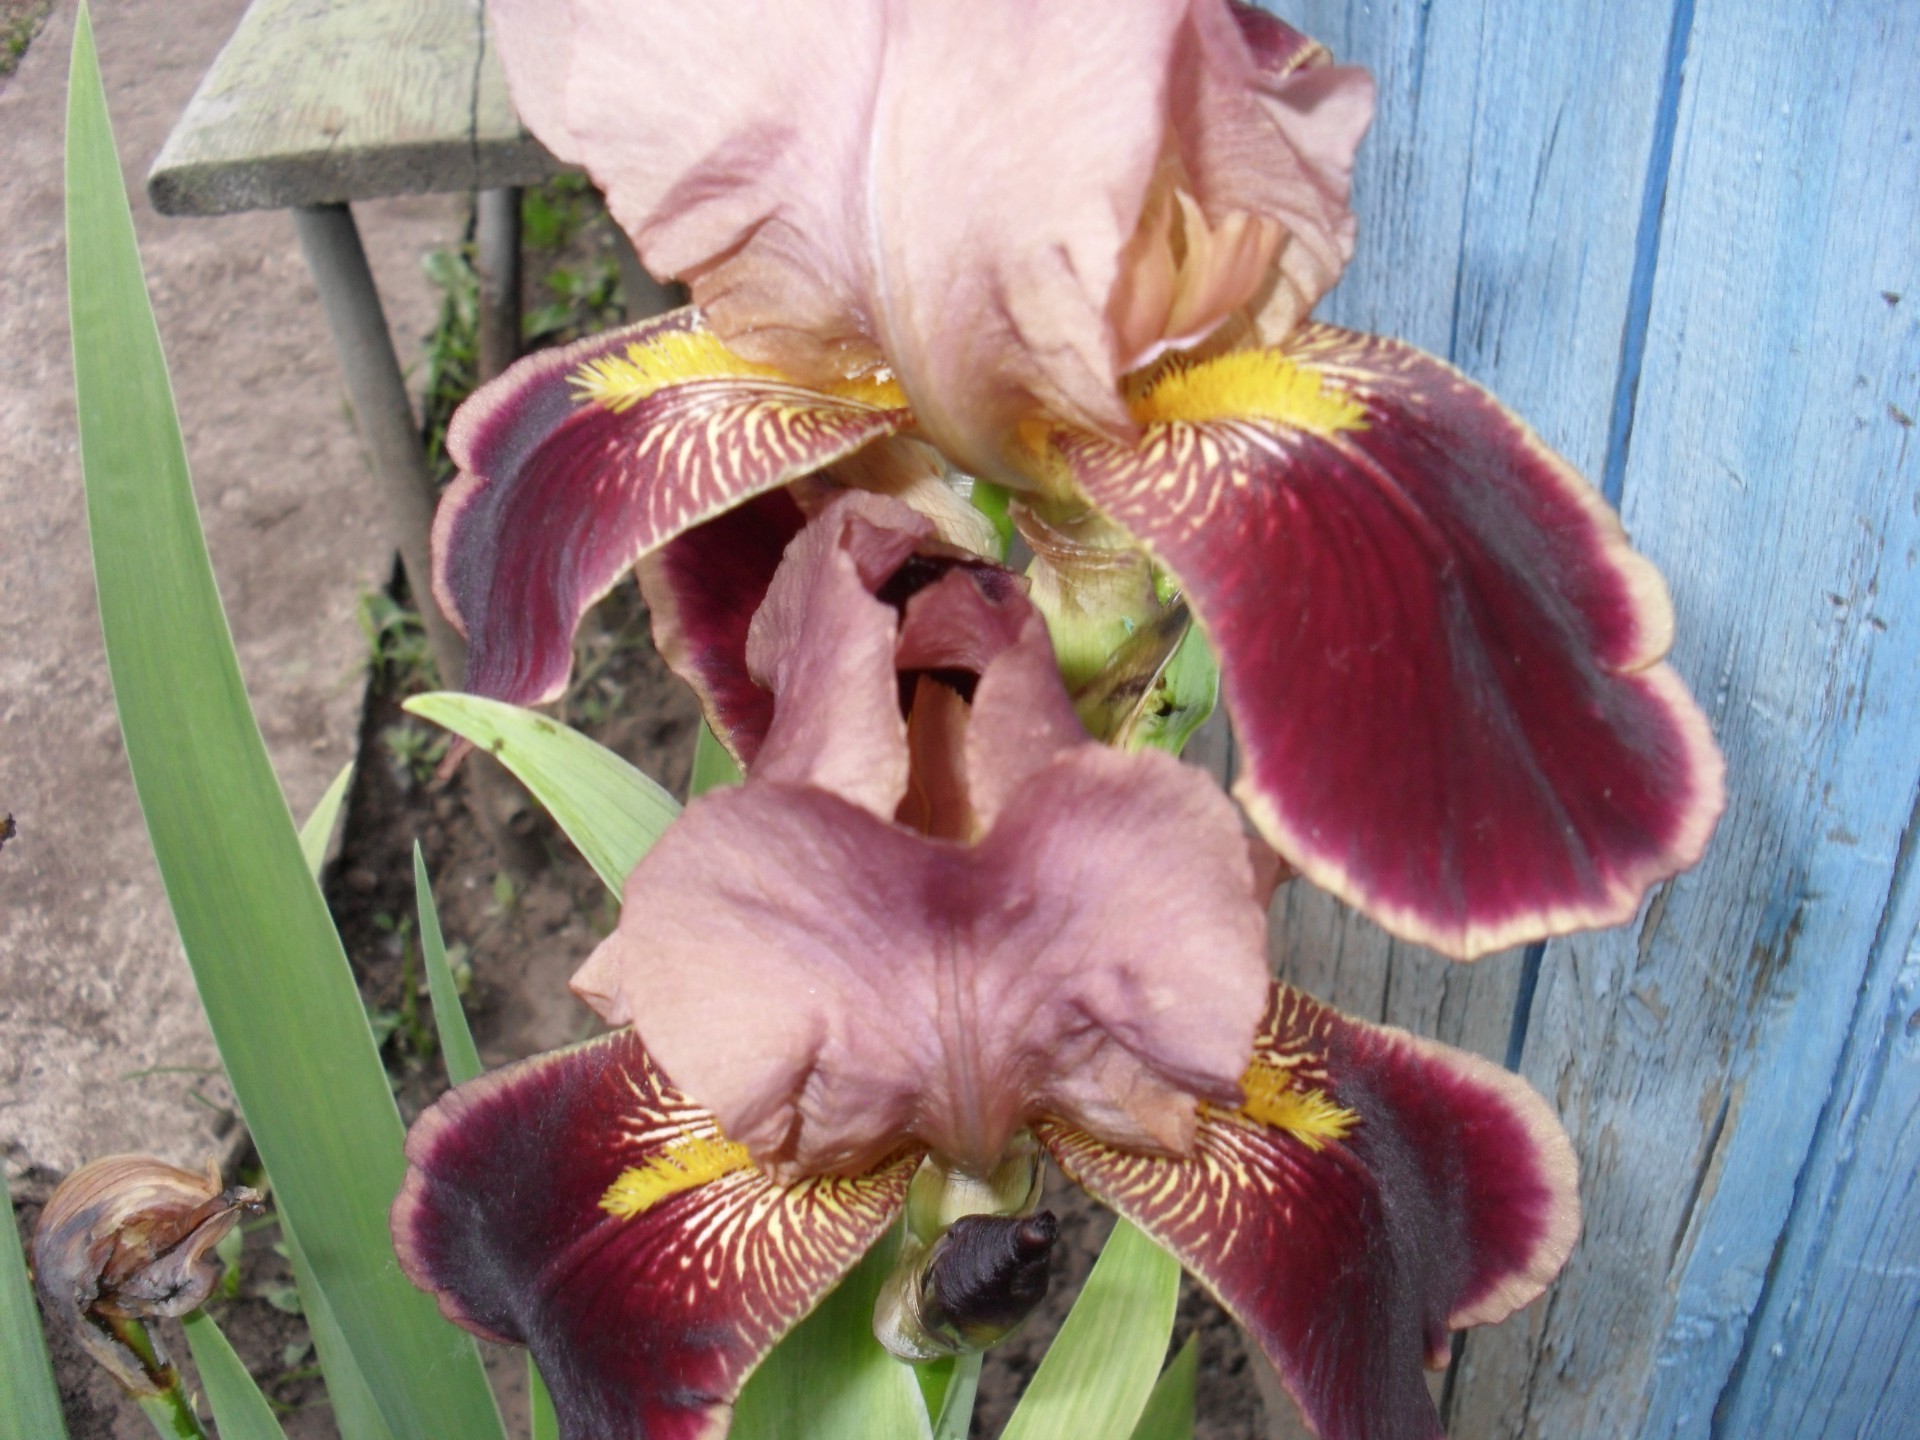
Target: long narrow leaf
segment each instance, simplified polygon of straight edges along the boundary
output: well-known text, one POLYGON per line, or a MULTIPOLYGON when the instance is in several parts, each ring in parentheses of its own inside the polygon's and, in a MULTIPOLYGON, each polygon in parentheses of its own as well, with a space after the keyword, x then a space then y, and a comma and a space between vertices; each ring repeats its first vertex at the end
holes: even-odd
POLYGON ((214 1321, 203 1311, 197 1311, 185 1318, 184 1327, 193 1358, 222 1440, 287 1440, 262 1392, 214 1321))
POLYGON ((743 777, 738 764, 713 733, 710 727, 703 721, 697 733, 689 785, 689 795, 696 798, 709 790, 740 783, 743 777))
MULTIPOLYGON (((457 1086, 477 1077, 484 1071, 448 960, 436 904, 420 846, 416 840, 413 850, 413 864, 423 964, 427 975, 438 1039, 450 1082, 457 1086)), ((530 1354, 526 1359, 531 1440, 559 1440, 558 1421, 552 1398, 530 1354)))
POLYGON ((85 8, 76 27, 69 95, 67 217, 70 302, 82 459, 103 629, 126 748, 157 860, 215 1040, 285 1215, 306 1242, 314 1271, 397 1440, 500 1436, 500 1422, 473 1344, 398 1274, 387 1239, 386 1210, 402 1178, 402 1130, 347 961, 303 854, 246 697, 200 530, 159 338, 147 297, 85 8))
POLYGON ((527 1362, 530 1417, 530 1440, 559 1440, 560 1434, 557 1413, 550 1393, 530 1355, 527 1362))
POLYGON ((1121 1219, 1004 1432, 1001 1440, 1057 1440, 1070 1435, 1078 1440, 1128 1440, 1145 1407, 1166 1352, 1176 1307, 1180 1270, 1178 1264, 1133 1225, 1121 1219))
MULTIPOLYGON (((342 1440, 393 1440, 392 1434, 341 1330, 331 1306, 315 1277, 295 1233, 282 1213, 279 1224, 326 1386, 327 1398, 342 1440)), ((352 771, 350 762, 328 787, 300 829, 302 852, 311 876, 317 881, 325 858, 325 848, 345 798, 352 771)))
POLYGON ((348 761, 334 777, 299 830, 299 842, 308 871, 317 880, 353 775, 353 763, 348 761))
POLYGON ((1162 1373, 1133 1432, 1131 1440, 1194 1440, 1198 1352, 1196 1335, 1189 1339, 1162 1373))
POLYGON ((489 752, 518 777, 549 812, 616 897, 621 894, 627 873, 679 812, 679 806, 664 789, 604 746, 538 713, 496 701, 450 692, 435 692, 410 698, 403 708, 448 729, 489 752))
POLYGON ((422 955, 440 1047, 450 1081, 457 1086, 478 1077, 483 1069, 447 958, 444 940, 421 848, 416 840, 413 849, 413 868, 422 955))
POLYGON ((46 1346, 17 1231, 11 1229, 0 1241, 0 1440, 64 1440, 66 1434, 46 1346))
POLYGON ((931 1440, 931 1428, 925 1405, 911 1368, 886 1352, 872 1337, 872 1316, 875 1299, 898 1250, 898 1233, 881 1242, 847 1277, 753 1372, 737 1403, 728 1440, 931 1440))
POLYGON ((327 1397, 341 1440, 393 1440, 393 1434, 339 1324, 325 1293, 318 1283, 298 1238, 281 1214, 281 1233, 301 1298, 303 1311, 326 1384, 327 1397))

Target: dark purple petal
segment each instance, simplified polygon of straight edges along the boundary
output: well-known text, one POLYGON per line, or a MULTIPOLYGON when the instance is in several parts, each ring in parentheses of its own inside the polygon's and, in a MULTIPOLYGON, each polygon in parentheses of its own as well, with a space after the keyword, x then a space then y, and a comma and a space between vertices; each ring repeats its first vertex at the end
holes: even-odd
POLYGON ((804 525, 801 510, 783 489, 758 497, 674 539, 638 562, 637 575, 651 614, 653 637, 663 659, 694 689, 715 734, 744 768, 752 763, 773 719, 773 693, 750 678, 745 657, 751 619, 762 603, 785 548, 804 525))
POLYGON ((416 1285, 436 1294, 447 1318, 486 1337, 529 1346, 554 1396, 564 1434, 597 1440, 717 1440, 727 1432, 732 1401, 758 1361, 876 1241, 899 1210, 918 1157, 904 1154, 857 1178, 820 1177, 777 1187, 719 1133, 712 1116, 672 1091, 631 1032, 621 1032, 491 1073, 448 1094, 417 1121, 407 1140, 408 1174, 391 1219, 399 1263, 416 1285))
POLYGON ((1723 766, 1704 717, 1665 664, 1673 619, 1663 584, 1596 493, 1498 401, 1441 362, 1396 342, 1311 324, 1280 351, 1242 352, 1168 374, 1135 408, 1147 431, 1137 447, 1056 431, 1056 441, 1084 492, 1173 569, 1215 647, 1245 761, 1237 793, 1264 834, 1297 869, 1398 933, 1465 959, 1527 939, 1629 919, 1645 889, 1697 859, 1723 802, 1723 766))
POLYGON ((1163 1244, 1247 1326, 1322 1440, 1439 1440, 1444 1435, 1420 1371, 1447 1361, 1449 1328, 1496 1321, 1537 1296, 1560 1270, 1579 1231, 1575 1162, 1569 1142, 1545 1102, 1516 1076, 1478 1058, 1402 1032, 1351 1020, 1295 992, 1277 987, 1245 1081, 1246 1101, 1235 1111, 1205 1106, 1192 1156, 1171 1160, 1118 1151, 1054 1121, 1035 1130, 1069 1175, 1163 1244))
POLYGON ((637 559, 692 527, 901 428, 909 418, 885 392, 851 384, 843 395, 810 390, 726 351, 692 310, 682 310, 525 359, 474 395, 455 416, 448 449, 463 473, 443 499, 434 527, 435 598, 470 641, 466 689, 523 704, 554 698, 564 689, 577 620, 637 559))

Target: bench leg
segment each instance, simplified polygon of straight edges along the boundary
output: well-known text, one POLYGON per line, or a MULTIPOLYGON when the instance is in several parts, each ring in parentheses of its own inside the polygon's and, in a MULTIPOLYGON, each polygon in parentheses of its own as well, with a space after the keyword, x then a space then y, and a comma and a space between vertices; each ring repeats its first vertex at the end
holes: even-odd
POLYGON ((476 240, 479 289, 477 350, 478 378, 483 382, 497 376, 519 356, 521 332, 521 189, 516 187, 480 191, 476 200, 476 240))
POLYGON ((337 203, 296 208, 291 212, 306 259, 314 278, 363 440, 388 510, 390 531, 399 552, 444 686, 457 687, 465 667, 465 643, 433 602, 429 538, 437 496, 418 427, 357 226, 348 205, 337 203))

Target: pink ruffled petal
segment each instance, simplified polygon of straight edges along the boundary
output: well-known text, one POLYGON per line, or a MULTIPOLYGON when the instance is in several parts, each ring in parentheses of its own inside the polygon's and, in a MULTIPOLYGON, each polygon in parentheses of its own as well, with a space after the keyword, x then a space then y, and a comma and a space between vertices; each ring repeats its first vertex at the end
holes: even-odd
POLYGON ((775 696, 773 722, 754 762, 756 778, 817 786, 890 820, 907 788, 908 768, 906 729, 895 682, 896 609, 874 593, 931 537, 932 524, 894 500, 856 492, 840 497, 794 541, 749 629, 746 657, 749 674, 775 696))
POLYGON ((1672 632, 1665 587, 1594 491, 1491 396, 1441 362, 1399 343, 1313 324, 1280 352, 1245 352, 1167 375, 1138 405, 1148 433, 1131 449, 1094 436, 1055 435, 1078 485, 1173 570, 1216 649, 1245 764, 1236 791, 1259 828, 1292 865, 1399 934, 1467 959, 1527 939, 1629 919, 1646 888, 1697 859, 1723 802, 1723 766, 1704 719, 1662 657, 1672 632))
MULTIPOLYGON (((954 6, 939 0, 870 0, 827 8, 574 0, 564 106, 528 94, 522 107, 538 134, 585 161, 653 271, 686 279, 722 334, 745 353, 817 382, 884 361, 895 368, 928 435, 964 466, 983 474, 1006 466, 1013 427, 1039 409, 1117 435, 1129 430, 1115 387, 1121 356, 1107 318, 1121 258, 1168 140, 1171 103, 1211 124, 1216 109, 1260 143, 1224 149, 1197 133, 1181 140, 1208 183, 1199 197, 1217 221, 1238 204, 1221 166, 1246 156, 1275 174, 1250 186, 1263 203, 1251 213, 1317 221, 1322 202, 1299 195, 1301 168, 1318 162, 1318 142, 1295 133, 1296 105, 1284 100, 1285 124, 1264 115, 1263 75, 1223 0, 1076 0, 1041 6, 1010 0, 954 6), (1205 98, 1237 87, 1238 102, 1205 98)), ((540 58, 508 72, 550 78, 548 36, 540 58)))
POLYGON ((689 309, 523 359, 461 407, 448 437, 449 451, 463 472, 442 501, 434 526, 435 598, 470 641, 466 689, 524 704, 555 698, 564 688, 577 620, 637 559, 693 526, 905 426, 909 418, 884 388, 857 387, 840 394, 815 393, 726 351, 689 309))
POLYGON ((1232 1098, 1266 989, 1263 923, 1236 814, 1205 777, 1159 754, 1123 755, 1088 743, 1030 778, 976 847, 924 838, 820 790, 760 780, 695 801, 628 878, 622 923, 575 978, 574 988, 609 1019, 635 1019, 660 1062, 775 1174, 861 1169, 908 1135, 957 1162, 989 1169, 1029 1115, 1052 1113, 1119 1144, 1175 1151, 1192 1139, 1195 1097, 1232 1098))
POLYGON ((573 23, 570 6, 563 0, 488 0, 487 18, 515 108, 524 126, 558 159, 569 164, 582 164, 582 158, 565 123, 565 83, 572 57, 573 23))
POLYGON ((1352 255, 1356 229, 1349 202, 1354 157, 1371 121, 1375 91, 1365 69, 1327 65, 1325 50, 1263 12, 1237 6, 1197 6, 1175 75, 1171 116, 1179 152, 1201 205, 1216 224, 1234 213, 1277 221, 1285 233, 1271 290, 1257 305, 1261 337, 1271 342, 1285 336, 1338 279, 1352 255))
POLYGON ((552 1392, 564 1434, 607 1440, 717 1440, 727 1432, 733 1400, 756 1363, 880 1237, 901 1207, 918 1155, 896 1155, 866 1175, 777 1185, 753 1166, 702 1111, 671 1088, 629 1031, 508 1067, 452 1091, 417 1121, 407 1139, 408 1175, 391 1215, 396 1251, 408 1278, 437 1297, 446 1317, 487 1338, 529 1346, 552 1392))
POLYGON ((1059 1122, 1041 1122, 1035 1131, 1069 1176, 1152 1235, 1213 1291, 1255 1337, 1321 1440, 1439 1440, 1444 1434, 1421 1375, 1422 1366, 1446 1363, 1449 1329, 1497 1321, 1540 1294, 1562 1267, 1579 1231, 1577 1178, 1571 1145, 1545 1102, 1518 1077, 1474 1056, 1401 1032, 1349 1019, 1291 990, 1276 987, 1238 1106, 1204 1108, 1196 1144, 1189 1158, 1158 1158, 1119 1151, 1059 1122))

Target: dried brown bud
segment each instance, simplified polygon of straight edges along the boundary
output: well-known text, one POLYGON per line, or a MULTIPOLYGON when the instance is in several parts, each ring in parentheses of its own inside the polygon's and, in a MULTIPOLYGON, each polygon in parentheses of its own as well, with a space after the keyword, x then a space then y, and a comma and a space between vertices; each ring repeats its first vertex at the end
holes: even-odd
POLYGON ((56 1190, 40 1216, 32 1246, 36 1283, 48 1310, 65 1321, 79 1342, 132 1393, 157 1394, 166 1386, 114 1332, 117 1322, 184 1315, 203 1304, 219 1275, 210 1251, 237 1224, 243 1210, 260 1205, 262 1196, 247 1187, 221 1188, 217 1166, 211 1161, 201 1175, 143 1156, 116 1156, 96 1161, 71 1174, 56 1190))

